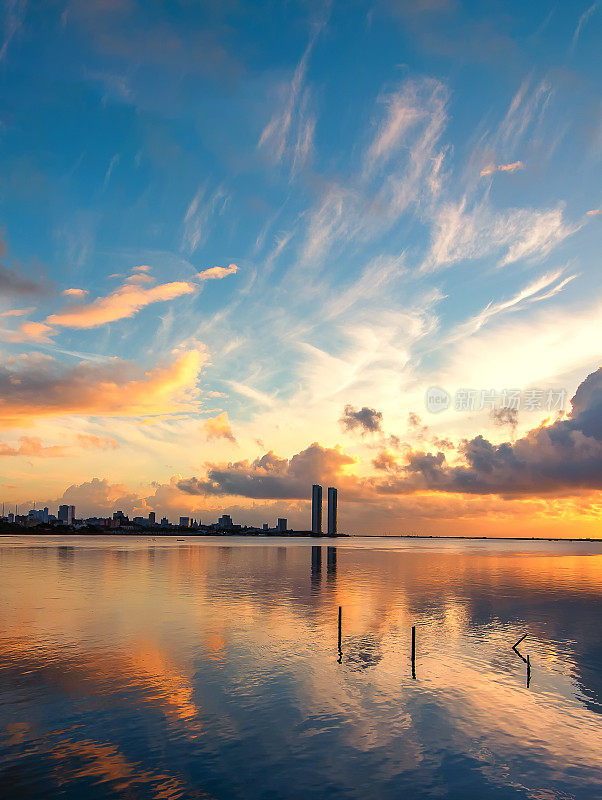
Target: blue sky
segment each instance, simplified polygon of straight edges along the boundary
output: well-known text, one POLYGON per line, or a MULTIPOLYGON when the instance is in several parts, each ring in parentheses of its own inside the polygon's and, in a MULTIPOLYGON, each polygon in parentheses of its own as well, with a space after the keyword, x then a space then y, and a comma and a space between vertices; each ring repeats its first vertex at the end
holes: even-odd
MULTIPOLYGON (((253 463, 271 450, 287 462, 314 442, 351 458, 345 473, 374 480, 374 454, 386 452, 401 469, 406 447, 438 453, 444 438, 454 442, 481 433, 495 442, 524 435, 546 415, 520 412, 505 429, 487 413, 427 415, 423 395, 431 384, 456 389, 562 388, 570 398, 584 378, 599 367, 602 114, 599 94, 602 10, 597 3, 472 3, 441 0, 330 3, 154 2, 127 0, 34 3, 4 2, 0 63, 0 221, 5 250, 1 263, 12 277, 2 296, 0 330, 5 373, 29 385, 22 415, 6 412, 4 442, 18 454, 3 461, 6 493, 17 499, 59 498, 66 487, 102 480, 144 509, 153 491, 207 472, 207 464, 253 463), (74 381, 74 376, 97 389, 95 403, 79 397, 48 411, 46 380, 74 381), (347 428, 340 420, 346 405, 382 414, 378 432, 347 428), (146 400, 127 407, 105 383, 117 374, 146 400), (18 445, 21 436, 37 439, 43 459, 18 445), (33 280, 36 288, 15 290, 15 275, 33 280), (114 444, 82 446, 84 435, 114 444), (420 426, 407 424, 411 411, 423 418, 420 426), (69 451, 55 457, 47 449, 66 445, 69 451)), ((192 501, 214 513, 216 499, 174 491, 160 501, 175 509, 192 501)), ((284 498, 290 505, 273 509, 302 517, 305 508, 297 498, 284 498)), ((407 518, 402 507, 386 511, 398 521, 407 518)), ((248 497, 219 498, 235 507, 248 497)))

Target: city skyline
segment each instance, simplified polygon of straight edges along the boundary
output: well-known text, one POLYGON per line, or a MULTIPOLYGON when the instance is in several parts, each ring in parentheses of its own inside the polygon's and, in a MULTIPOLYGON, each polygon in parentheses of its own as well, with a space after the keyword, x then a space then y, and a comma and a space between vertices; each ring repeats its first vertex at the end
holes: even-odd
POLYGON ((312 483, 340 488, 346 500, 337 517, 341 531, 393 534, 600 537, 602 465, 602 288, 600 284, 602 124, 598 75, 602 12, 599 4, 416 2, 385 0, 275 4, 159 3, 152 15, 139 0, 90 3, 11 3, 0 41, 2 104, 0 131, 0 494, 8 505, 74 506, 87 516, 120 508, 132 518, 159 508, 172 519, 229 516, 258 525, 281 517, 298 530, 309 525, 312 483))
POLYGON ((312 510, 310 526, 296 531, 288 526, 288 518, 278 517, 274 526, 270 527, 269 523, 264 522, 259 526, 250 525, 246 522, 236 523, 229 514, 224 513, 213 523, 187 516, 180 516, 177 524, 164 515, 157 523, 157 510, 150 510, 147 517, 133 516, 131 520, 121 509, 114 510, 109 516, 90 515, 77 517, 75 505, 59 505, 56 516, 50 512, 48 506, 41 508, 34 507, 20 514, 16 505, 14 513, 9 510, 5 515, 5 503, 2 504, 2 515, 0 522, 23 525, 34 528, 37 524, 79 527, 83 528, 93 526, 112 531, 118 531, 125 527, 139 528, 146 531, 170 528, 201 530, 229 530, 233 532, 255 530, 259 532, 282 533, 295 533, 332 536, 337 536, 338 490, 334 487, 328 487, 327 532, 322 532, 322 486, 313 484, 311 494, 312 510))

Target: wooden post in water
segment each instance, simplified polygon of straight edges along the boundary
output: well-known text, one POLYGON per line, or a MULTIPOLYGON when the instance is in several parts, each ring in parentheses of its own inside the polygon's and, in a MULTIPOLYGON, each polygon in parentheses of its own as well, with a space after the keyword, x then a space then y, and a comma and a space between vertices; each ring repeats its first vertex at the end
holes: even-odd
POLYGON ((338 663, 342 663, 342 608, 340 605, 338 608, 338 655, 339 653, 338 663))
POLYGON ((529 688, 530 684, 531 674, 530 661, 530 657, 531 656, 527 655, 527 688, 529 688))
POLYGON ((412 645, 411 650, 412 672, 412 679, 416 679, 415 665, 416 649, 416 630, 415 626, 412 626, 412 645))

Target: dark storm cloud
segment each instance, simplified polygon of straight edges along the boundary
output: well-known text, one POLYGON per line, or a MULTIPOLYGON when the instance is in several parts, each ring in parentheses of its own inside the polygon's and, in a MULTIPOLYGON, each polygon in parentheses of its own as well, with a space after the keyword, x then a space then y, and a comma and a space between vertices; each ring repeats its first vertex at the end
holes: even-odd
POLYGON ((369 432, 373 433, 381 431, 381 427, 383 414, 375 409, 369 408, 365 406, 358 410, 355 410, 352 405, 346 404, 343 415, 340 421, 345 430, 350 431, 360 430, 362 434, 369 432))
POLYGON ((354 459, 337 449, 321 447, 318 443, 314 443, 307 448, 294 456, 290 460, 277 457, 272 451, 251 462, 246 460, 222 465, 214 465, 208 469, 206 478, 198 479, 194 477, 178 480, 177 487, 183 492, 194 495, 234 495, 260 499, 292 499, 307 498, 311 490, 311 485, 317 481, 327 484, 336 481, 343 466, 354 463, 354 459))
POLYGON ((462 442, 458 448, 466 464, 453 467, 447 464, 444 453, 431 454, 418 451, 411 452, 406 464, 398 470, 396 476, 378 486, 378 492, 397 494, 423 489, 480 494, 521 495, 560 493, 581 490, 602 489, 602 367, 583 380, 572 400, 572 412, 567 419, 533 430, 513 443, 494 444, 481 435, 462 442))

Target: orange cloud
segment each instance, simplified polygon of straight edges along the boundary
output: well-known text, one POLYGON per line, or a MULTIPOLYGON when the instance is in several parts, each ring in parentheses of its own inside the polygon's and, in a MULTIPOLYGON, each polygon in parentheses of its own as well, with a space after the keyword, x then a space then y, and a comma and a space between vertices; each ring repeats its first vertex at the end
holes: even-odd
POLYGON ((21 436, 20 439, 20 446, 16 448, 1 442, 0 443, 0 456, 54 457, 65 457, 68 453, 68 448, 60 446, 52 446, 46 447, 42 445, 41 438, 21 436))
POLYGON ((17 330, 4 330, 0 331, 0 337, 4 340, 9 342, 18 343, 30 341, 41 343, 52 343, 50 338, 54 333, 52 327, 41 322, 23 322, 17 330))
MULTIPOLYGON (((155 286, 143 286, 154 283, 154 279, 147 273, 148 267, 136 267, 123 285, 105 297, 99 297, 90 302, 83 302, 89 293, 86 289, 68 288, 61 293, 67 297, 83 301, 63 308, 55 314, 48 316, 44 322, 24 322, 15 330, 0 330, 0 337, 6 341, 17 343, 31 341, 43 343, 51 343, 57 327, 88 329, 119 320, 132 317, 143 308, 153 303, 170 300, 196 291, 197 285, 187 281, 176 281, 155 286)), ((15 309, 1 313, 0 316, 20 316, 34 309, 15 309)))
POLYGON ((119 443, 114 439, 88 434, 78 434, 77 438, 79 445, 85 449, 93 449, 91 448, 106 450, 119 448, 119 443))
POLYGON ((208 440, 209 439, 216 439, 223 438, 235 442, 236 440, 233 434, 228 418, 227 412, 223 412, 217 416, 206 420, 203 425, 203 429, 208 440))
POLYGON ((234 274, 238 271, 239 267, 235 264, 231 264, 227 267, 221 267, 217 266, 207 269, 201 271, 196 274, 196 278, 202 281, 216 279, 221 279, 229 275, 234 274))
POLYGON ((20 332, 25 339, 34 341, 47 343, 51 341, 50 336, 54 333, 51 327, 44 323, 38 322, 27 322, 20 326, 20 332))
POLYGON ((375 469, 383 471, 395 471, 398 467, 398 463, 396 455, 387 449, 383 449, 378 454, 371 462, 375 469))
POLYGON ((602 214, 602 209, 598 208, 596 209, 592 209, 587 211, 586 214, 588 216, 597 216, 601 214, 602 214))
POLYGON ((194 284, 183 281, 177 281, 148 288, 136 285, 133 280, 127 282, 106 297, 100 297, 87 304, 79 304, 65 308, 60 312, 49 316, 46 321, 50 325, 81 329, 87 329, 99 326, 107 323, 134 316, 141 309, 153 303, 170 300, 182 295, 193 293, 197 289, 194 284))
POLYGON ((22 316, 26 314, 30 313, 35 309, 32 307, 28 308, 18 309, 11 309, 4 311, 0 313, 0 317, 9 317, 22 316))
MULTIPOLYGON (((18 439, 20 443, 18 447, 10 445, 0 441, 0 457, 16 457, 20 456, 49 458, 66 457, 73 452, 71 447, 60 445, 44 446, 40 438, 35 437, 22 436, 18 439)), ((96 448, 105 450, 119 448, 118 442, 113 439, 80 433, 77 437, 77 443, 84 449, 96 448)))
POLYGON ((67 369, 54 359, 33 354, 5 364, 0 377, 0 424, 8 425, 27 424, 34 418, 67 415, 131 417, 159 414, 171 414, 197 410, 197 379, 208 355, 199 348, 183 352, 170 363, 162 364, 140 376, 135 365, 117 358, 103 364, 83 362, 67 369))
POLYGON ((127 277, 126 283, 130 285, 137 284, 135 285, 152 284, 156 281, 152 276, 146 273, 142 272, 136 272, 127 277))
POLYGON ((498 165, 492 164, 487 166, 481 170, 481 176, 485 176, 493 174, 497 171, 506 172, 513 172, 524 169, 524 164, 521 160, 515 162, 507 164, 502 164, 498 165))

